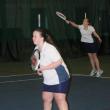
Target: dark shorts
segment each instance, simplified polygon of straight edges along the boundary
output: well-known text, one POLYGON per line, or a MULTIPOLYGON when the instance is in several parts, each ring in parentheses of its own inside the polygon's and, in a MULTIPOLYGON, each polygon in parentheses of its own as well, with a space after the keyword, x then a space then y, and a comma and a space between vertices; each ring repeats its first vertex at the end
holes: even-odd
POLYGON ((68 93, 70 84, 70 80, 68 80, 66 81, 56 85, 49 85, 43 84, 43 90, 42 91, 52 92, 57 93, 68 93))
POLYGON ((97 53, 98 52, 100 47, 100 43, 95 43, 97 42, 91 43, 89 43, 81 42, 81 45, 83 49, 86 53, 97 53))

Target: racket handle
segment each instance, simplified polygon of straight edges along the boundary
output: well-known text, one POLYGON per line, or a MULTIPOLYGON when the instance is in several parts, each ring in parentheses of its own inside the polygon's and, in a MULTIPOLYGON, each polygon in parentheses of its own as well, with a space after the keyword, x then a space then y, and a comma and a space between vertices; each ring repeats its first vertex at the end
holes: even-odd
POLYGON ((69 20, 65 20, 65 21, 68 25, 70 22, 69 20))

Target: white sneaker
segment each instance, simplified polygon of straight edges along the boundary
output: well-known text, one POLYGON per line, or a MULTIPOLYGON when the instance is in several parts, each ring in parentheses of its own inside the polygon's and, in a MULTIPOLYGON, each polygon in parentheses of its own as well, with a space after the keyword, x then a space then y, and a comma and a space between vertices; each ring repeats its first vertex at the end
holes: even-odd
POLYGON ((97 70, 92 69, 94 70, 91 70, 90 75, 91 76, 95 75, 96 71, 97 70))
POLYGON ((97 71, 96 76, 97 77, 101 77, 102 73, 103 75, 103 70, 99 70, 101 71, 97 71))

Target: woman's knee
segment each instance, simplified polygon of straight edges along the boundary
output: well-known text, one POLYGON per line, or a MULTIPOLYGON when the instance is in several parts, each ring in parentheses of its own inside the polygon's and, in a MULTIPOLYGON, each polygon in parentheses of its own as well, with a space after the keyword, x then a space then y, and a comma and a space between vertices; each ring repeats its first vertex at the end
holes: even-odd
POLYGON ((52 102, 53 98, 53 94, 52 93, 44 92, 42 94, 42 100, 45 102, 52 102))
POLYGON ((98 59, 97 56, 96 52, 95 54, 94 52, 92 55, 94 59, 98 59))
POLYGON ((90 59, 94 59, 97 58, 97 54, 95 53, 89 53, 88 55, 90 59))
POLYGON ((66 95, 64 94, 57 94, 53 95, 55 96, 55 101, 61 103, 62 101, 66 101, 66 95))

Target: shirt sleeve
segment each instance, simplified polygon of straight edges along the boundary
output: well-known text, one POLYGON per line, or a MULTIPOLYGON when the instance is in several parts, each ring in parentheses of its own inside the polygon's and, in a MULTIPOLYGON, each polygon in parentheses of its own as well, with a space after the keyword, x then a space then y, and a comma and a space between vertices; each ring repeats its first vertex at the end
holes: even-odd
POLYGON ((91 32, 94 32, 95 30, 93 26, 91 26, 91 32))
POLYGON ((82 26, 83 25, 78 25, 78 27, 81 31, 82 26))
POLYGON ((53 46, 54 47, 52 47, 48 50, 49 56, 52 62, 58 61, 58 60, 62 59, 60 54, 57 49, 53 46))

